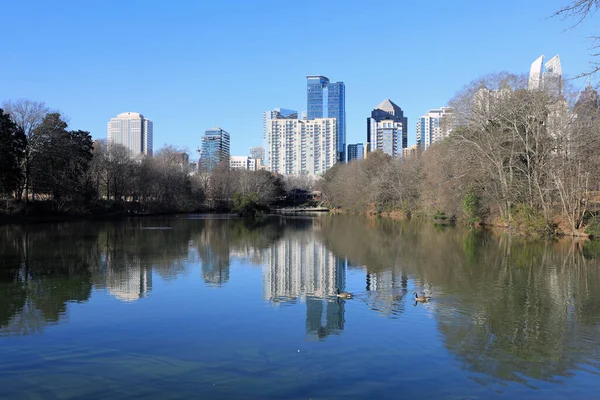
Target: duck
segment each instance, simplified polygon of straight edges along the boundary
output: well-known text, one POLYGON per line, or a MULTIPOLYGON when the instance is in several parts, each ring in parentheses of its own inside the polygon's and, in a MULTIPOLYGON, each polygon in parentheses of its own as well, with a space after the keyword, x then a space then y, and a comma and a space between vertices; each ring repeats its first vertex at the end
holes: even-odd
POLYGON ((336 296, 345 299, 351 299, 353 298, 353 294, 349 292, 340 292, 340 291, 338 288, 337 291, 336 296))
POLYGON ((418 302, 426 302, 430 300, 431 298, 432 297, 426 296, 418 296, 417 292, 414 292, 414 300, 418 302))

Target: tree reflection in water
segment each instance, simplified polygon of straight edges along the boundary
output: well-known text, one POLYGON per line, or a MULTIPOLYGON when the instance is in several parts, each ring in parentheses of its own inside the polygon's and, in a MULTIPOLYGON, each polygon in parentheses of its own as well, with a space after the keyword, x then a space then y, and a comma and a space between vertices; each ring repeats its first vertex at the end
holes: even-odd
POLYGON ((462 363, 463 368, 494 380, 524 382, 530 378, 550 380, 568 376, 588 362, 598 368, 599 348, 600 285, 598 247, 596 243, 567 240, 556 242, 531 240, 458 228, 438 229, 431 225, 352 216, 325 216, 317 218, 273 218, 250 222, 236 219, 153 218, 101 223, 84 222, 63 224, 0 227, 0 334, 27 334, 41 331, 46 325, 58 323, 64 317, 70 302, 86 302, 94 290, 105 290, 119 300, 135 301, 151 294, 157 275, 163 280, 175 279, 191 265, 200 266, 201 276, 207 285, 221 287, 229 284, 231 259, 262 266, 262 299, 274 307, 289 303, 305 303, 305 329, 307 338, 321 340, 345 331, 347 302, 335 297, 336 289, 345 290, 348 271, 364 275, 365 291, 353 300, 388 318, 404 318, 413 288, 434 294, 434 301, 427 309, 435 319, 445 347, 462 363))
POLYGON ((344 254, 352 264, 364 265, 368 276, 379 274, 407 273, 419 285, 432 288, 438 293, 433 310, 446 347, 460 359, 466 369, 505 381, 525 382, 524 377, 553 381, 557 376, 568 376, 583 363, 597 364, 600 357, 600 281, 599 264, 593 252, 595 245, 567 239, 558 242, 534 240, 506 235, 494 235, 474 230, 451 229, 440 232, 429 224, 401 223, 385 220, 336 217, 324 221, 322 232, 326 245, 338 254, 344 254))

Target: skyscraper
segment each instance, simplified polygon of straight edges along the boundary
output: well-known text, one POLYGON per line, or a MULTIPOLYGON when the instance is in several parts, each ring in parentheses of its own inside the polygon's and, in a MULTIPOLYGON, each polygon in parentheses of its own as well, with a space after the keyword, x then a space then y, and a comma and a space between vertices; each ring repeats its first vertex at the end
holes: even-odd
POLYGON ((402 109, 389 99, 385 99, 372 112, 370 118, 367 118, 367 151, 373 151, 380 150, 390 155, 395 156, 402 154, 402 149, 407 148, 407 123, 407 117, 404 117, 402 109))
POLYGON ((348 152, 347 161, 350 162, 354 160, 359 160, 364 158, 364 146, 361 142, 356 144, 349 144, 348 147, 348 152))
POLYGON ((200 157, 199 162, 200 168, 210 173, 220 162, 229 160, 230 154, 230 134, 219 127, 215 127, 205 131, 206 132, 202 138, 202 144, 199 149, 200 157))
POLYGON ((298 119, 298 111, 281 108, 275 108, 275 109, 268 111, 263 112, 263 147, 265 151, 263 161, 262 159, 262 164, 268 166, 270 165, 270 152, 271 146, 269 140, 270 140, 269 131, 269 125, 271 119, 298 119))
POLYGON ((544 56, 542 55, 531 64, 528 85, 529 90, 546 90, 550 96, 562 96, 562 70, 559 56, 557 55, 552 58, 543 66, 544 56))
POLYGON ((142 155, 152 155, 153 147, 153 122, 147 119, 141 114, 133 112, 119 113, 116 118, 111 118, 107 126, 108 146, 118 144, 126 147, 129 151, 130 156, 134 157, 142 155))
POLYGON ((320 118, 335 118, 337 122, 337 160, 341 162, 346 162, 346 129, 345 106, 345 86, 343 82, 339 82, 331 83, 327 77, 315 75, 309 75, 307 78, 307 116, 308 120, 320 118))
POLYGON ((593 88, 588 81, 588 82, 584 90, 580 92, 577 99, 574 107, 574 111, 577 116, 587 115, 592 116, 596 118, 600 109, 600 104, 598 91, 593 88))
POLYGON ((269 138, 271 159, 270 164, 270 171, 285 175, 321 175, 337 162, 337 120, 333 118, 319 118, 311 120, 271 119, 269 126, 269 138))
POLYGON ((432 144, 443 139, 448 136, 453 128, 452 108, 448 107, 440 107, 442 108, 429 110, 427 114, 421 117, 417 123, 416 130, 416 134, 417 144, 421 150, 425 150, 432 144))
POLYGON ((261 163, 264 164, 265 155, 265 151, 264 147, 260 146, 255 146, 257 147, 250 147, 249 152, 250 158, 257 160, 261 160, 261 163))

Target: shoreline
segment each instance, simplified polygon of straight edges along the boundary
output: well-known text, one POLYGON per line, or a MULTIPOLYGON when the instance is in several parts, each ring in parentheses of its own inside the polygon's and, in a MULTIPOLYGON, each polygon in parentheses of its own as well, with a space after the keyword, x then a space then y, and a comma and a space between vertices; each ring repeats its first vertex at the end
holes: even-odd
MULTIPOLYGON (((330 209, 323 207, 302 208, 297 207, 272 208, 266 215, 290 216, 294 215, 323 214, 337 215, 341 214, 350 215, 361 215, 371 218, 382 217, 397 221, 409 221, 413 220, 446 226, 454 226, 458 225, 469 226, 474 229, 486 230, 495 233, 506 233, 520 236, 547 239, 557 239, 563 237, 571 237, 575 239, 594 240, 590 235, 583 232, 574 232, 568 233, 562 230, 551 234, 541 234, 537 232, 529 232, 519 227, 514 227, 504 224, 483 223, 469 224, 453 221, 436 222, 431 216, 421 215, 409 215, 400 211, 394 211, 381 213, 365 212, 352 213, 338 209, 330 209)), ((165 211, 142 213, 132 213, 125 210, 119 212, 103 213, 73 214, 58 212, 28 215, 21 214, 17 215, 0 215, 0 225, 29 224, 62 223, 77 221, 116 221, 131 218, 140 218, 164 216, 187 215, 237 215, 227 211, 202 210, 190 211, 165 211)))

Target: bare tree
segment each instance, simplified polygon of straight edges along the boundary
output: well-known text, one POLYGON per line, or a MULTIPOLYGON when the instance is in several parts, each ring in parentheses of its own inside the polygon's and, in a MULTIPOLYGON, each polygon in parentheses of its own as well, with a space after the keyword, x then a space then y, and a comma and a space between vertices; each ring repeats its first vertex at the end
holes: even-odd
MULTIPOLYGON (((572 0, 568 5, 558 10, 553 16, 562 18, 565 20, 572 20, 571 28, 573 28, 580 24, 587 18, 600 8, 600 0, 572 0)), ((591 35, 589 39, 592 39, 591 56, 596 57, 600 56, 600 37, 596 35, 591 35)), ((581 73, 573 78, 576 79, 582 77, 594 75, 600 70, 600 63, 593 61, 589 71, 581 73)))
POLYGON ((42 144, 40 138, 35 136, 35 132, 42 123, 45 117, 51 110, 42 102, 38 102, 25 99, 19 99, 15 101, 8 101, 3 103, 3 107, 17 125, 25 134, 27 139, 27 143, 21 167, 24 174, 24 182, 25 200, 28 201, 29 197, 29 191, 31 184, 31 168, 34 161, 42 144))
POLYGON ((575 25, 579 24, 587 17, 598 9, 600 8, 600 0, 572 0, 570 4, 562 8, 555 13, 555 16, 559 16, 565 18, 573 18, 576 20, 575 25))

